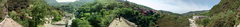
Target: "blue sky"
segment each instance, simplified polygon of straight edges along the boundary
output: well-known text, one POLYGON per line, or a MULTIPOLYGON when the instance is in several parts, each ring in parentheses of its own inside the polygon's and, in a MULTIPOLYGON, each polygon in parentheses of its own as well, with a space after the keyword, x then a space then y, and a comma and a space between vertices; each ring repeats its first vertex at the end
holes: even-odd
POLYGON ((208 10, 210 10, 214 5, 218 4, 221 0, 128 0, 128 1, 142 5, 150 7, 156 10, 163 10, 170 11, 174 13, 180 13, 178 14, 186 13, 192 11, 208 10))
POLYGON ((73 2, 77 0, 75 0, 55 0, 58 2, 73 2))
MULTIPOLYGON (((161 10, 170 11, 174 13, 180 13, 178 14, 186 13, 192 11, 208 10, 210 10, 214 5, 218 4, 221 0, 128 0, 128 1, 142 5, 150 7, 156 10, 161 10)), ((56 0, 59 2, 73 2, 77 0, 75 0, 56 0)))

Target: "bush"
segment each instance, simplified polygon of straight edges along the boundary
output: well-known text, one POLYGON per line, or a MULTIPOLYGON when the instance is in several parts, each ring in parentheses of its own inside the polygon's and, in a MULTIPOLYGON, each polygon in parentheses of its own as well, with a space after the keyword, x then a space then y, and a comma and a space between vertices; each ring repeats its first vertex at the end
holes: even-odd
POLYGON ((211 22, 206 26, 209 27, 233 27, 234 24, 235 26, 236 20, 233 19, 237 16, 235 16, 236 13, 232 11, 228 11, 226 12, 222 12, 218 14, 212 16, 211 19, 212 19, 211 22))
POLYGON ((83 19, 77 19, 79 18, 72 20, 72 27, 92 27, 88 21, 83 19))
POLYGON ((13 18, 18 14, 14 11, 11 11, 10 13, 10 17, 13 18))
POLYGON ((53 21, 58 21, 62 19, 62 16, 55 10, 53 10, 51 11, 54 17, 53 21))
POLYGON ((70 19, 73 19, 71 18, 76 17, 72 15, 71 17, 70 15, 70 19))
POLYGON ((209 24, 211 20, 207 18, 203 18, 205 19, 202 19, 201 24, 205 26, 209 24))

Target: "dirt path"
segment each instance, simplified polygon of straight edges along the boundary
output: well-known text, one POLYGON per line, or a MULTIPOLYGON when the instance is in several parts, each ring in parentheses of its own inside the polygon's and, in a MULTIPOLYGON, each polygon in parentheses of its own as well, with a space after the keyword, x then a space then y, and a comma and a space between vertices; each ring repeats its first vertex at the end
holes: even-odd
POLYGON ((119 18, 115 18, 113 21, 108 27, 137 27, 137 25, 133 24, 135 23, 130 22, 127 20, 123 18, 120 18, 120 21, 119 18))
POLYGON ((6 18, 6 20, 4 24, 3 23, 3 27, 24 27, 12 19, 10 18, 6 18))

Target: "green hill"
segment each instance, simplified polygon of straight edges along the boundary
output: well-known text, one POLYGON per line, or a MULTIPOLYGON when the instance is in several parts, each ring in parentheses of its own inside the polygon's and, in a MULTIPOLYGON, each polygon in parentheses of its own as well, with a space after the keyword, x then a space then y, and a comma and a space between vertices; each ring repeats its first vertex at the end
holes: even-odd
POLYGON ((5 5, 0 7, 1 8, 5 7, 9 10, 6 11, 8 11, 9 17, 16 21, 20 24, 24 26, 25 27, 38 27, 38 25, 43 25, 44 23, 44 21, 45 19, 42 18, 46 18, 48 14, 49 15, 53 15, 51 16, 55 17, 53 21, 58 21, 62 19, 59 17, 65 16, 62 14, 62 10, 58 8, 54 7, 52 7, 49 5, 43 0, 6 0, 8 1, 4 1, 7 3, 2 3, 1 1, 1 6, 2 4, 5 5), (31 19, 27 17, 29 17, 34 17, 31 19), (43 20, 39 20, 42 19, 43 19, 43 20))
POLYGON ((160 13, 164 14, 164 13, 172 15, 176 15, 181 16, 180 14, 171 12, 169 11, 159 10, 157 10, 161 12, 160 13))
POLYGON ((56 0, 46 0, 46 2, 50 5, 54 7, 57 7, 65 11, 66 12, 70 13, 74 13, 79 7, 82 7, 80 6, 86 3, 94 1, 95 0, 81 0, 73 2, 56 2, 56 0))
MULTIPOLYGON (((112 22, 114 18, 119 18, 116 16, 120 16, 125 18, 126 19, 127 19, 132 22, 138 25, 138 27, 158 27, 156 26, 161 27, 189 27, 189 22, 187 18, 183 17, 178 17, 178 15, 166 15, 158 13, 145 15, 144 13, 141 13, 142 8, 144 11, 144 9, 149 10, 155 10, 146 6, 141 5, 126 1, 120 2, 118 2, 114 0, 95 0, 95 1, 88 3, 87 3, 83 5, 80 8, 76 9, 78 10, 75 12, 80 14, 76 14, 77 19, 73 20, 74 23, 72 23, 73 27, 80 27, 84 26, 89 27, 106 27, 112 22), (83 22, 80 21, 85 21, 83 22)), ((164 12, 167 13, 172 13, 170 12, 164 12)))
POLYGON ((185 13, 184 13, 180 15, 189 16, 195 14, 195 15, 199 14, 210 11, 208 10, 204 10, 200 11, 192 11, 185 13))
POLYGON ((240 0, 221 0, 221 2, 213 7, 210 11, 209 9, 209 12, 200 14, 198 15, 203 15, 211 17, 209 19, 205 19, 204 21, 204 19, 201 21, 197 21, 195 22, 199 22, 201 23, 197 23, 203 25, 206 27, 234 27, 234 25, 238 25, 240 22, 239 18, 240 19, 238 16, 239 16, 239 12, 238 11, 240 8, 239 9, 240 4, 240 0))

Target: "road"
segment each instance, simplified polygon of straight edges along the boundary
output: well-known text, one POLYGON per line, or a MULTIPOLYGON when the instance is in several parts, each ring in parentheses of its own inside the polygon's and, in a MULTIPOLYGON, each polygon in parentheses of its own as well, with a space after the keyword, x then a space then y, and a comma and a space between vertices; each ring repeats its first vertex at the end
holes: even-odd
POLYGON ((194 20, 193 19, 189 19, 190 23, 190 27, 197 27, 194 20))
POLYGON ((120 21, 119 18, 115 18, 112 22, 108 27, 137 27, 137 25, 133 24, 135 23, 130 22, 127 20, 123 18, 120 18, 120 21))

